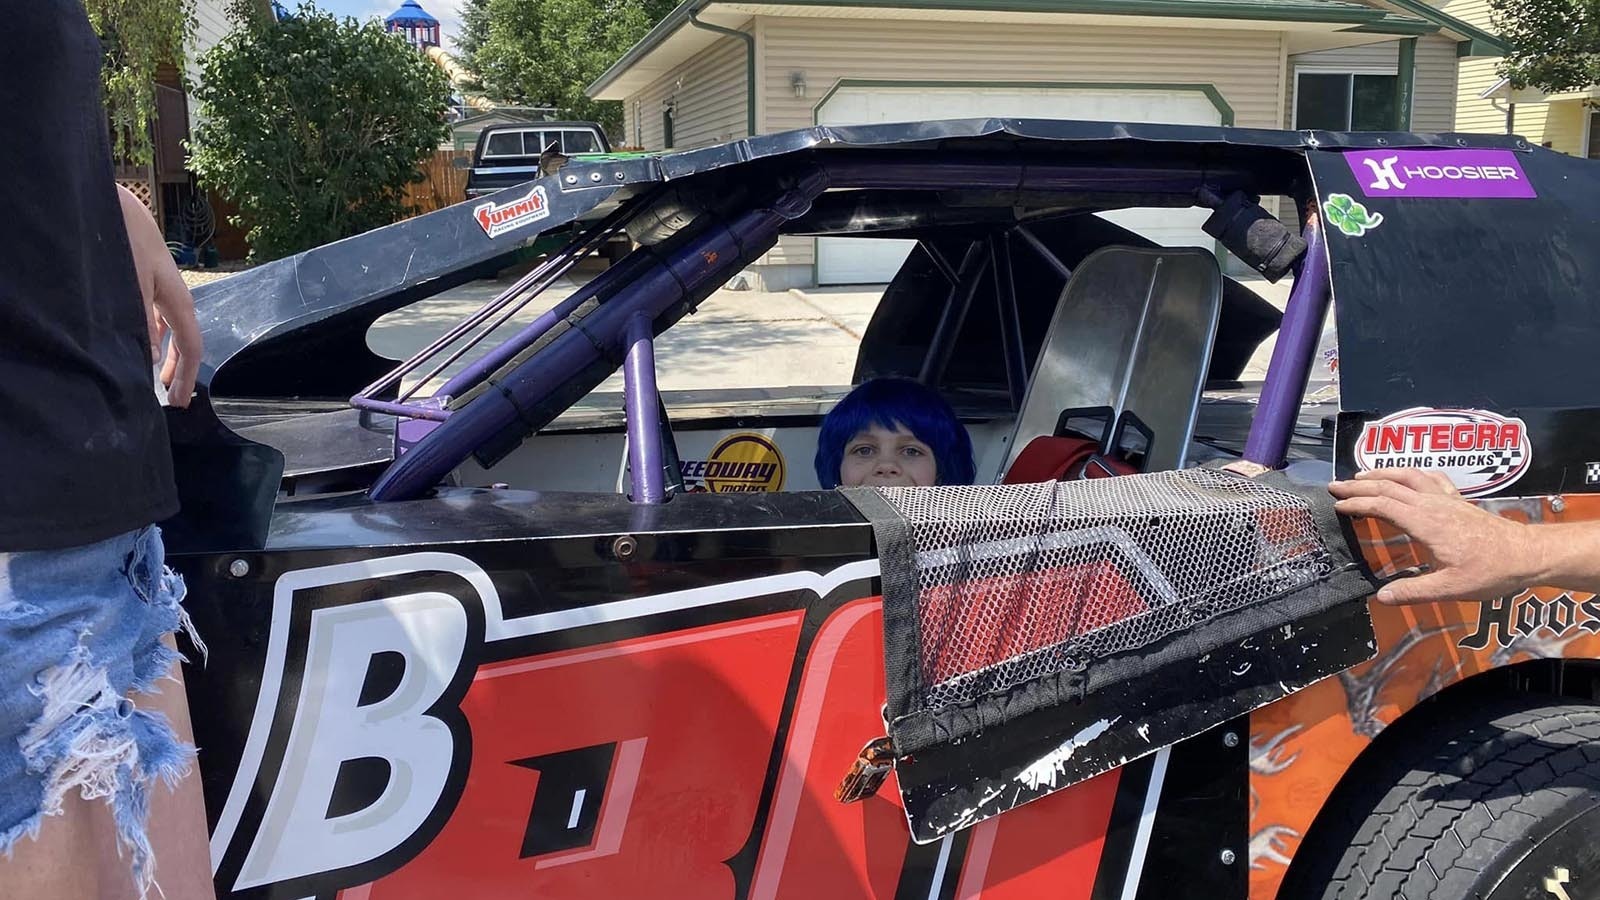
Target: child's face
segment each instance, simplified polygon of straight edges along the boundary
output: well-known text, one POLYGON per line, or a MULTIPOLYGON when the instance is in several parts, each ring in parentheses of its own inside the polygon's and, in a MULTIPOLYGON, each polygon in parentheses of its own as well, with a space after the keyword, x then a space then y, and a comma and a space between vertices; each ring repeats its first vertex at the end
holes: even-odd
POLYGON ((937 469, 935 457, 929 447, 904 428, 889 430, 876 424, 867 430, 859 433, 846 443, 841 465, 840 482, 842 486, 931 486, 937 484, 937 469))

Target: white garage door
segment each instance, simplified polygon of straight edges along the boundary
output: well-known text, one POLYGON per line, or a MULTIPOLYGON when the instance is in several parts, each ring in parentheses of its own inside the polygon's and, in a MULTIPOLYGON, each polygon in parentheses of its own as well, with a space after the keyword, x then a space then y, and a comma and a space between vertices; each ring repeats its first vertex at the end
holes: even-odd
MULTIPOLYGON (((817 112, 819 125, 843 125, 960 118, 1014 117, 1220 125, 1220 112, 1202 92, 1186 90, 1133 90, 1117 88, 912 87, 844 86, 834 93, 817 112)), ((896 272, 915 242, 845 238, 822 238, 818 240, 818 279, 820 284, 855 284, 887 282, 896 272)), ((1166 246, 1212 246, 1212 240, 1199 229, 1208 212, 1197 209, 1137 209, 1105 213, 1103 217, 1166 246)))

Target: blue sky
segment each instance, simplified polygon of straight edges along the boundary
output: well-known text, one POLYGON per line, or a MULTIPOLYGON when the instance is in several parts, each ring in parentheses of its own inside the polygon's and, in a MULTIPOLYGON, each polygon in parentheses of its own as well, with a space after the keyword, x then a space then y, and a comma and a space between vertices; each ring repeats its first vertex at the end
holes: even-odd
MULTIPOLYGON (((362 19, 373 17, 382 18, 397 9, 403 0, 315 0, 317 6, 342 16, 347 15, 362 19)), ((432 15, 440 20, 445 49, 453 49, 454 38, 459 29, 459 11, 463 0, 418 0, 421 6, 432 15)), ((286 6, 293 7, 297 3, 281 0, 286 6)))

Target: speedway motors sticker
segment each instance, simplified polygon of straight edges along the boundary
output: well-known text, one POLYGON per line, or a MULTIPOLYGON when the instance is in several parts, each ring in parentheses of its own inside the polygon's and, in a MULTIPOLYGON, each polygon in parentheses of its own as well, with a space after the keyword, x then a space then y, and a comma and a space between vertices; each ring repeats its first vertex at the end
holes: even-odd
POLYGON ((721 439, 705 460, 684 459, 680 465, 686 489, 691 492, 731 493, 776 492, 783 490, 786 474, 785 460, 777 445, 769 438, 759 433, 739 433, 721 439))
POLYGON ((1526 472, 1533 458, 1524 420, 1480 410, 1413 408, 1365 424, 1353 454, 1360 470, 1406 467, 1427 469, 1444 473, 1464 496, 1471 497, 1495 492, 1510 486, 1526 472))
POLYGON ((1366 197, 1425 198, 1536 198, 1537 194, 1522 168, 1515 152, 1507 150, 1459 149, 1385 150, 1348 151, 1344 157, 1366 197))
POLYGON ((550 213, 546 189, 542 185, 534 187, 524 196, 505 203, 486 202, 474 207, 474 218, 489 237, 494 238, 548 217, 550 213))

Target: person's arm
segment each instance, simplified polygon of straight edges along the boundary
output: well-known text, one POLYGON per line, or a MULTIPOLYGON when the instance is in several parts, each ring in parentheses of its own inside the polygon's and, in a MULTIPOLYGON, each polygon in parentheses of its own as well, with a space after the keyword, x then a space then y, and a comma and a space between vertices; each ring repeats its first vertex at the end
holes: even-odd
POLYGON ((164 335, 170 331, 172 340, 159 377, 168 390, 168 403, 178 407, 187 407, 193 392, 202 353, 202 340, 192 297, 168 251, 163 236, 148 210, 136 196, 118 185, 119 200, 133 255, 142 297, 149 321, 152 356, 157 358, 164 335))
POLYGON ((1436 562, 1428 573, 1395 581, 1380 589, 1378 600, 1390 603, 1413 603, 1497 597, 1535 586, 1546 586, 1600 594, 1600 522, 1528 525, 1493 515, 1462 499, 1451 483, 1440 473, 1414 469, 1387 469, 1360 473, 1352 481, 1334 482, 1329 489, 1338 500, 1335 507, 1341 514, 1381 518, 1426 547, 1436 562))

